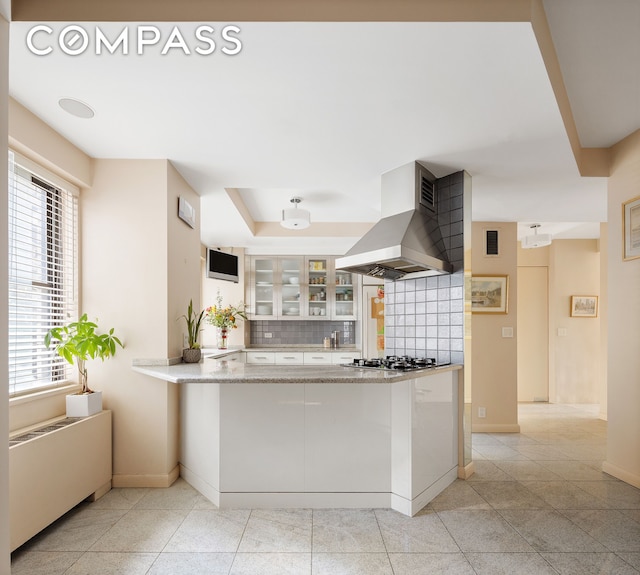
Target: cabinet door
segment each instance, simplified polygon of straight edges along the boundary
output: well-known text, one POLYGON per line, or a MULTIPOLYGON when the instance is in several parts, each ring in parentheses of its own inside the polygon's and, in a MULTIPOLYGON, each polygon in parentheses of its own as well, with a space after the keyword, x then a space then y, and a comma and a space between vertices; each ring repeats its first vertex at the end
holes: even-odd
POLYGON ((304 364, 309 364, 314 365, 323 364, 330 365, 332 362, 332 352, 304 352, 304 364))
POLYGON ((357 275, 343 270, 335 270, 335 281, 333 287, 334 291, 334 295, 332 299, 332 311, 331 313, 332 319, 344 320, 357 319, 358 310, 357 305, 357 294, 359 283, 359 279, 357 275))
POLYGON ((272 319, 276 318, 278 313, 276 297, 277 273, 277 262, 276 258, 270 257, 251 257, 251 266, 250 287, 251 297, 250 302, 252 319, 272 319))
POLYGON ((304 307, 301 303, 302 301, 301 292, 304 282, 304 257, 282 257, 278 259, 278 272, 279 280, 276 289, 279 299, 279 305, 280 315, 284 318, 299 318, 303 315, 304 307))
POLYGON ((329 277, 331 258, 325 257, 306 257, 307 282, 308 284, 306 316, 313 319, 321 319, 325 320, 330 318, 330 309, 328 305, 329 295, 328 291, 330 286, 329 277))
POLYGON ((248 364, 275 364, 275 352, 269 352, 247 351, 245 361, 248 364))

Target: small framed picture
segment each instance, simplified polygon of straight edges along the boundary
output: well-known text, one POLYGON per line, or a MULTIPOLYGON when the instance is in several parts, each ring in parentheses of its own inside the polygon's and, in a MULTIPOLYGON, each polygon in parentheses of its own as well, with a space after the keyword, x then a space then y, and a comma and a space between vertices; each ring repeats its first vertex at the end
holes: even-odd
POLYGON ((598 296, 571 296, 571 302, 570 317, 588 317, 590 318, 597 317, 598 309, 598 296))
POLYGON ((623 259, 628 260, 640 258, 640 196, 625 202, 622 206, 623 234, 623 259))
POLYGON ((472 303, 471 308, 473 313, 483 313, 504 314, 508 313, 508 275, 499 275, 497 276, 472 276, 471 284, 472 288, 472 303))
POLYGON ((180 196, 179 198, 178 211, 178 215, 180 219, 181 219, 192 228, 195 228, 196 218, 196 214, 195 209, 184 197, 180 196))

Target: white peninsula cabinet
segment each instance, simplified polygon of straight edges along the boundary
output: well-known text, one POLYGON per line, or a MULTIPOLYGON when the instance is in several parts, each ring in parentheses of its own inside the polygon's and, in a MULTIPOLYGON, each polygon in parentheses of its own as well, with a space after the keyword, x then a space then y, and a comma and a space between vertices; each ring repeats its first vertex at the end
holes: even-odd
POLYGON ((197 368, 181 383, 181 476, 218 506, 267 508, 282 507, 390 507, 406 515, 414 515, 458 476, 458 367, 444 368, 417 375, 378 373, 337 367, 285 366, 266 369, 258 365, 245 364, 214 369, 197 368))
POLYGON ((245 297, 250 319, 307 320, 356 320, 358 316, 358 307, 357 296, 360 278, 355 274, 335 269, 333 256, 247 256, 247 263, 246 267, 249 271, 245 297))

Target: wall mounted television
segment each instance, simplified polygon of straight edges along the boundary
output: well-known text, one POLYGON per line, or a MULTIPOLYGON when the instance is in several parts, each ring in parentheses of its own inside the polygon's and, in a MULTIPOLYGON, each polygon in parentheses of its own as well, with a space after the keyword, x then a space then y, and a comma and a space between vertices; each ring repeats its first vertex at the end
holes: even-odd
POLYGON ((239 283, 238 266, 238 256, 209 248, 207 250, 207 277, 217 279, 239 283))

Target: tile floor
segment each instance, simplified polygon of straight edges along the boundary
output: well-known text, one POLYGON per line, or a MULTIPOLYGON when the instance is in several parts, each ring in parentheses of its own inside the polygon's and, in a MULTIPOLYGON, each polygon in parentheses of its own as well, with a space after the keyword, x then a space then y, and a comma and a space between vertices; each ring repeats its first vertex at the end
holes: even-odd
POLYGON ((455 482, 413 519, 385 509, 269 510, 219 510, 181 479, 168 489, 114 489, 96 503, 80 505, 12 554, 12 575, 68 574, 233 575, 421 575, 425 574, 530 575, 628 575, 640 573, 640 491, 599 471, 605 453, 606 423, 597 419, 595 406, 525 404, 520 406, 521 434, 473 434, 476 473, 470 480, 455 482))

